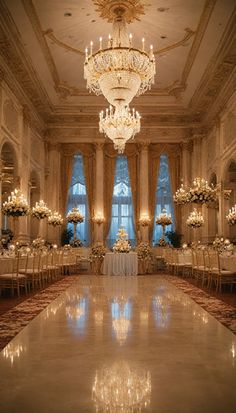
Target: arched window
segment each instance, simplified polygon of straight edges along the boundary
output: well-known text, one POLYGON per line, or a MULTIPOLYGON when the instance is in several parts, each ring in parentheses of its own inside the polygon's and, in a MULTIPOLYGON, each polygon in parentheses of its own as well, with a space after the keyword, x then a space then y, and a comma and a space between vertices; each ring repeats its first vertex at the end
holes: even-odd
MULTIPOLYGON (((84 245, 89 245, 89 214, 87 198, 86 187, 82 155, 78 154, 74 156, 74 162, 72 176, 71 184, 69 190, 67 210, 68 213, 72 208, 77 207, 84 217, 85 218, 83 223, 77 225, 77 238, 81 240, 84 245)), ((68 224, 68 229, 73 229, 73 224, 68 224)))
MULTIPOLYGON (((160 165, 157 185, 156 198, 156 202, 155 217, 161 213, 164 208, 168 212, 166 213, 171 214, 172 218, 173 224, 167 227, 166 231, 173 231, 175 228, 175 221, 174 212, 173 199, 170 180, 169 168, 168 157, 165 155, 160 155, 160 165)), ((162 226, 154 224, 153 241, 153 245, 157 244, 160 239, 162 235, 162 226)))
POLYGON ((131 187, 130 183, 127 158, 124 156, 118 156, 116 162, 115 180, 113 194, 112 207, 112 211, 111 224, 108 239, 108 245, 112 246, 115 242, 118 229, 122 227, 126 230, 128 234, 128 238, 133 246, 135 243, 135 235, 133 217, 133 208, 131 187))

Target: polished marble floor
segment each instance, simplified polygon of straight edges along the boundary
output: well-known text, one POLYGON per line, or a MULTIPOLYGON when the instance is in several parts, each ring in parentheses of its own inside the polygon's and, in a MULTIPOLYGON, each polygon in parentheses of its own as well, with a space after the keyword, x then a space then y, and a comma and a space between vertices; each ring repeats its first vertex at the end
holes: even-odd
POLYGON ((130 277, 107 277, 83 276, 54 301, 14 338, 0 354, 0 413, 75 413, 105 412, 118 413, 142 412, 165 413, 232 413, 236 411, 236 337, 228 330, 172 284, 160 276, 130 277))

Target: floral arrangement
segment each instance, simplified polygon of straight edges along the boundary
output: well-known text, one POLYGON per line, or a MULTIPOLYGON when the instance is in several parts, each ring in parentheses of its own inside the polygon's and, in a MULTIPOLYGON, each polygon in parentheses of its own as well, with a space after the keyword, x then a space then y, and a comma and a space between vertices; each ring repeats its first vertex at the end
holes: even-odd
POLYGON ((156 224, 158 225, 167 226, 172 224, 172 218, 170 214, 167 214, 167 212, 164 208, 162 212, 162 213, 157 216, 156 220, 156 224))
POLYGON ((235 225, 236 223, 236 204, 234 207, 233 206, 231 210, 230 208, 228 215, 226 215, 226 218, 230 226, 231 225, 235 225))
POLYGON ((43 200, 40 200, 38 203, 37 201, 35 207, 32 208, 31 215, 39 220, 44 219, 48 217, 49 217, 51 211, 49 210, 47 206, 43 200))
POLYGON ((117 240, 114 245, 113 247, 113 251, 116 253, 129 253, 131 249, 131 246, 128 240, 127 239, 128 235, 124 228, 122 228, 118 230, 117 236, 117 240))
POLYGON ((186 224, 190 227, 194 229, 197 228, 201 227, 204 223, 204 221, 203 217, 199 211, 198 213, 196 209, 193 210, 195 211, 192 211, 186 221, 186 224))
POLYGON ((178 189, 177 190, 173 197, 174 202, 179 205, 184 205, 188 203, 189 203, 190 199, 190 195, 188 190, 184 188, 183 184, 180 185, 182 186, 178 189))
POLYGON ((84 220, 84 216, 80 213, 78 208, 74 208, 67 214, 66 218, 67 222, 76 224, 78 223, 82 223, 84 220))
POLYGON ((233 244, 231 244, 229 239, 224 239, 223 237, 219 238, 218 235, 213 242, 213 249, 217 250, 220 253, 227 251, 230 252, 228 251, 232 252, 234 247, 233 248, 233 244))
POLYGON ((195 178, 192 186, 189 190, 189 202, 194 203, 202 204, 206 203, 215 202, 216 200, 216 192, 215 188, 209 186, 207 181, 204 179, 199 178, 195 178))
POLYGON ((44 248, 45 246, 45 240, 40 237, 37 238, 32 241, 32 247, 33 249, 37 249, 39 250, 44 248))
POLYGON ((29 206, 26 199, 23 195, 20 190, 16 189, 15 189, 8 198, 8 201, 4 202, 2 207, 2 211, 4 215, 16 217, 23 216, 27 215, 29 212, 29 206))
POLYGON ((98 242, 91 248, 91 253, 90 257, 92 260, 96 259, 100 259, 104 258, 104 257, 106 253, 106 249, 103 244, 98 242))
POLYGON ((63 250, 66 251, 72 250, 70 249, 72 248, 70 244, 66 244, 63 246, 63 250))
POLYGON ((152 250, 149 244, 150 243, 142 242, 138 245, 137 250, 138 259, 143 260, 148 260, 152 258, 152 250))
POLYGON ((75 240, 70 243, 71 247, 75 248, 79 248, 83 246, 83 244, 81 240, 77 239, 75 240))
POLYGON ((151 220, 150 219, 148 215, 142 215, 139 220, 139 224, 144 227, 145 227, 149 225, 151 220))
POLYGON ((53 225, 54 227, 59 226, 63 224, 63 219, 61 215, 58 212, 55 212, 51 213, 48 217, 48 223, 49 225, 53 225))
POLYGON ((182 249, 187 249, 188 248, 188 244, 187 243, 183 243, 182 245, 182 249))

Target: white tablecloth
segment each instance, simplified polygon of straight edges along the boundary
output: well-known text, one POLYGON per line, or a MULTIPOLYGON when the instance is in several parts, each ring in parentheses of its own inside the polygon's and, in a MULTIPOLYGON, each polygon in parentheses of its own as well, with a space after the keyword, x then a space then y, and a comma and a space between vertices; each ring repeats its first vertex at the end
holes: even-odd
POLYGON ((227 256, 222 256, 220 257, 221 263, 221 268, 232 272, 236 273, 236 257, 234 256, 225 257, 227 256))
POLYGON ((117 276, 119 275, 123 275, 129 276, 138 274, 138 260, 137 253, 133 252, 129 252, 131 253, 106 253, 104 260, 103 267, 102 271, 104 275, 113 275, 117 276))

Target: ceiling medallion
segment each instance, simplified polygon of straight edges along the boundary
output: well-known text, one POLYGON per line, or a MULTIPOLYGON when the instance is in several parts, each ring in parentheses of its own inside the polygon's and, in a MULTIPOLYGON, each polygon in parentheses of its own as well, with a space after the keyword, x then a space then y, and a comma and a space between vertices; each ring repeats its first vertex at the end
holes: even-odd
POLYGON ((105 113, 102 111, 100 115, 99 129, 101 133, 105 133, 106 136, 112 140, 114 144, 114 147, 121 155, 124 151, 126 142, 131 138, 137 133, 140 132, 140 116, 138 112, 133 109, 132 113, 128 107, 119 107, 114 109, 110 106, 109 111, 107 108, 105 113))
POLYGON ((121 7, 124 11, 123 15, 126 22, 129 23, 133 22, 135 20, 140 20, 139 16, 145 14, 145 7, 150 5, 146 1, 142 0, 127 0, 123 1, 115 0, 92 0, 97 7, 96 11, 100 13, 100 17, 107 20, 109 22, 113 22, 116 15, 116 10, 121 7))

